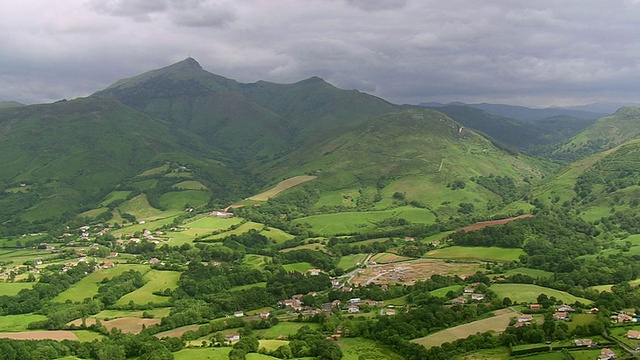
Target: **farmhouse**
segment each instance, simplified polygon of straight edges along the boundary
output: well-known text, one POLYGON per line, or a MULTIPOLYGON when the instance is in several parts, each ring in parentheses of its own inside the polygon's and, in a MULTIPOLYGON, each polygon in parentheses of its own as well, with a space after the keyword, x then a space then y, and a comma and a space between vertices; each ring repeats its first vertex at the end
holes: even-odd
POLYGON ((530 310, 536 311, 541 309, 541 305, 539 304, 531 304, 530 306, 530 310))
POLYGON ((266 311, 268 312, 261 312, 260 314, 260 318, 263 319, 268 319, 270 315, 270 312, 266 311))
POLYGON ((482 301, 486 295, 482 294, 473 293, 471 296, 472 299, 478 301, 482 301))
POLYGON ((574 344, 578 347, 590 347, 593 345, 593 341, 590 339, 576 339, 575 341, 574 339, 574 344))
POLYGON ((350 305, 348 309, 348 313, 359 313, 359 311, 360 311, 358 306, 356 305, 350 305))
POLYGON ((640 331, 634 330, 629 330, 626 334, 625 336, 630 339, 640 339, 640 331))
POLYGON ((392 316, 396 314, 396 313, 395 309, 391 308, 387 308, 386 310, 385 308, 384 314, 388 316, 392 316))
POLYGON ((450 301, 452 302, 450 303, 457 304, 466 304, 467 300, 463 297, 459 297, 450 301))
POLYGON ((633 318, 627 314, 621 313, 617 315, 612 315, 610 319, 611 319, 611 322, 616 323, 620 323, 629 322, 633 321, 633 318))
POLYGON ((318 276, 320 274, 321 270, 319 269, 310 269, 309 272, 310 275, 313 276, 318 276))
POLYGON ((475 288, 465 288, 463 292, 467 295, 468 294, 473 294, 475 290, 475 288))
POLYGON ((233 213, 224 212, 220 211, 214 211, 209 214, 218 218, 229 218, 233 217, 233 213))
POLYGON ((243 311, 236 311, 235 313, 234 311, 234 316, 237 317, 243 317, 244 315, 243 311))
POLYGON ((225 334, 225 336, 224 336, 226 341, 231 342, 239 341, 240 339, 240 334, 236 333, 231 333, 233 334, 225 334))
POLYGON ((605 348, 601 350, 601 353, 598 359, 603 360, 608 360, 617 358, 617 354, 611 350, 607 348, 605 348))
POLYGON ((555 321, 556 320, 569 320, 568 313, 566 312, 556 312, 553 317, 555 321))
POLYGON ((565 304, 560 306, 556 309, 556 311, 561 312, 571 312, 575 310, 570 306, 565 304))
POLYGON ((529 322, 533 320, 533 315, 527 314, 523 315, 519 315, 517 318, 517 322, 529 322))

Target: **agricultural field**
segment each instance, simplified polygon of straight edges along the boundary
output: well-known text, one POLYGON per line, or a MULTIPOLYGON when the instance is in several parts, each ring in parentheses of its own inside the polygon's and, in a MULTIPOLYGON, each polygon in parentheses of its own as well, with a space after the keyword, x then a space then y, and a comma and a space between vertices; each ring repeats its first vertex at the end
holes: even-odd
POLYGON ((326 252, 326 245, 319 243, 308 243, 306 244, 305 244, 290 248, 288 248, 280 250, 282 252, 286 252, 298 250, 303 250, 305 249, 317 251, 322 251, 326 252))
POLYGON ((567 323, 569 330, 569 331, 573 331, 577 326, 582 325, 587 325, 597 320, 597 316, 590 314, 572 314, 571 317, 571 321, 567 323))
MULTIPOLYGON (((214 239, 218 239, 226 237, 232 235, 239 235, 247 232, 253 229, 253 230, 262 231, 264 227, 264 225, 260 223, 252 222, 246 222, 237 227, 236 229, 223 232, 206 238, 207 240, 214 239)), ((238 219, 236 218, 231 218, 227 220, 238 219)))
POLYGON ((451 342, 457 339, 461 339, 477 333, 483 333, 489 331, 495 331, 496 333, 500 333, 504 331, 513 317, 517 316, 519 314, 510 309, 502 309, 494 312, 494 316, 489 318, 476 321, 440 331, 422 338, 412 340, 412 342, 422 345, 428 348, 435 346, 439 346, 446 342, 451 342))
MULTIPOLYGON (((276 228, 270 227, 264 227, 260 232, 261 235, 265 236, 276 243, 282 243, 288 240, 292 240, 296 237, 282 230, 276 228)), ((320 245, 319 243, 314 245, 320 245)))
POLYGON ((291 271, 306 272, 315 267, 309 263, 305 262, 297 262, 299 263, 285 264, 281 266, 287 271, 291 271))
MULTIPOLYGON (((110 332, 114 327, 124 332, 128 332, 136 334, 143 330, 143 326, 148 327, 154 325, 160 324, 161 320, 159 319, 143 319, 136 317, 123 317, 110 320, 100 320, 101 324, 105 326, 110 332)), ((85 318, 85 324, 89 326, 96 323, 97 319, 94 317, 85 318)), ((82 326, 82 319, 77 319, 68 323, 69 325, 82 326)))
POLYGON ((410 260, 412 259, 410 258, 391 253, 380 253, 375 255, 370 259, 370 263, 384 264, 388 264, 405 261, 410 260))
POLYGON ((554 275, 553 274, 553 273, 546 271, 542 270, 523 267, 524 268, 519 268, 511 269, 505 272, 505 275, 510 276, 515 274, 519 274, 526 275, 536 278, 548 278, 554 275))
POLYGON ((116 305, 125 305, 132 301, 134 304, 146 304, 152 302, 155 304, 161 304, 165 303, 170 299, 167 297, 155 295, 152 292, 162 291, 168 288, 175 289, 178 285, 178 281, 181 274, 180 272, 170 271, 150 270, 144 274, 144 279, 146 282, 142 287, 132 292, 125 295, 116 302, 116 305))
POLYGON ((168 192, 159 197, 159 202, 161 206, 167 209, 175 209, 182 210, 188 207, 198 207, 206 205, 209 200, 209 192, 197 189, 193 190, 187 190, 168 192))
POLYGON ((88 275, 54 298, 53 301, 58 302, 64 302, 68 301, 77 302, 82 302, 86 297, 90 298, 97 294, 99 285, 102 280, 106 278, 112 278, 129 270, 135 270, 144 274, 152 269, 147 265, 120 264, 116 266, 108 269, 99 270, 88 275))
POLYGON ((0 282, 0 296, 4 295, 11 296, 15 295, 23 289, 32 289, 35 283, 19 282, 13 282, 15 283, 7 282, 0 282))
POLYGON ((533 303, 537 302, 537 296, 543 293, 549 297, 553 297, 567 304, 572 304, 578 301, 584 304, 591 304, 590 300, 574 296, 566 292, 530 284, 492 284, 490 289, 496 293, 498 297, 509 297, 512 301, 520 303, 533 303))
POLYGON ((480 263, 456 263, 435 259, 418 259, 395 264, 391 264, 371 266, 365 269, 353 278, 352 283, 357 284, 367 285, 371 283, 382 284, 393 284, 397 283, 411 285, 418 281, 428 280, 432 275, 438 274, 441 275, 457 275, 463 277, 469 276, 481 269, 480 263))
POLYGON ((342 338, 337 342, 343 353, 342 360, 358 360, 362 359, 373 360, 403 360, 404 358, 385 346, 372 340, 364 338, 342 338))
POLYGON ((157 319, 160 319, 169 315, 171 308, 168 307, 164 308, 160 308, 145 310, 139 310, 135 311, 127 310, 103 310, 97 314, 90 317, 102 320, 108 320, 116 318, 131 317, 135 317, 142 318, 143 311, 152 315, 157 319))
POLYGON ((360 232, 374 228, 379 221, 390 218, 404 218, 407 220, 418 223, 430 224, 435 221, 435 216, 429 210, 410 207, 401 207, 391 210, 363 212, 347 212, 328 214, 314 215, 293 220, 294 223, 308 223, 315 233, 327 235, 345 234, 350 233, 360 232))
POLYGON ((370 255, 366 254, 354 254, 350 255, 342 256, 338 264, 338 267, 343 269, 346 270, 354 268, 360 265, 363 265, 364 260, 370 255))
POLYGON ((452 291, 456 293, 457 293, 462 290, 462 286, 460 285, 453 285, 445 287, 431 291, 430 292, 431 296, 441 297, 445 297, 448 292, 452 291))
POLYGON ((254 287, 258 287, 265 288, 267 283, 265 282, 260 282, 258 283, 250 284, 246 285, 242 285, 233 287, 228 291, 235 291, 246 290, 254 287))
POLYGON ((230 347, 221 347, 217 348, 186 348, 174 353, 173 354, 175 360, 228 360, 229 356, 228 355, 232 348, 230 347))
POLYGON ((457 358, 457 360, 507 360, 509 357, 509 349, 505 347, 500 347, 498 348, 488 349, 482 350, 468 354, 463 355, 457 358))
POLYGON ((6 315, 0 316, 0 332, 15 332, 26 331, 29 323, 38 321, 42 321, 47 319, 47 317, 43 315, 33 314, 21 314, 17 315, 6 315))
POLYGON ((524 255, 526 253, 521 249, 490 247, 474 247, 453 246, 432 250, 428 252, 423 256, 426 258, 449 259, 458 259, 460 260, 467 259, 498 261, 517 261, 520 255, 524 255))
POLYGON ((194 180, 187 180, 176 184, 172 186, 174 188, 184 190, 207 190, 207 187, 198 181, 194 180))
POLYGON ((149 221, 156 220, 178 214, 182 210, 162 211, 152 207, 148 202, 146 194, 141 194, 127 201, 126 201, 119 206, 119 209, 124 213, 128 213, 136 217, 138 221, 142 220, 149 221))
POLYGON ((284 191, 298 185, 316 178, 316 176, 302 175, 300 176, 296 176, 282 181, 272 188, 266 191, 256 195, 249 197, 249 200, 262 201, 266 201, 270 198, 274 197, 283 191, 284 191))
POLYGON ((23 249, 0 249, 0 263, 7 264, 2 267, 11 266, 19 266, 28 261, 33 262, 37 260, 43 260, 43 262, 47 260, 56 257, 56 255, 53 251, 49 250, 23 249))
POLYGON ((290 342, 289 341, 281 340, 259 340, 259 347, 260 349, 264 349, 268 351, 274 351, 281 346, 286 345, 290 342))
POLYGON ((46 339, 55 340, 78 340, 78 338, 74 332, 66 330, 57 330, 53 331, 33 331, 11 332, 0 332, 0 338, 7 338, 17 340, 48 340, 46 339))
POLYGON ((305 326, 307 326, 312 329, 319 329, 320 325, 316 323, 290 322, 282 321, 274 326, 268 329, 260 330, 255 330, 256 334, 266 339, 276 339, 280 335, 285 335, 287 336, 296 334, 299 329, 305 326))
POLYGON ((243 260, 243 264, 251 267, 256 269, 263 270, 267 264, 271 262, 271 257, 267 256, 251 254, 246 254, 243 260))
POLYGON ((112 203, 113 202, 119 200, 123 200, 132 192, 128 190, 124 190, 126 191, 114 191, 108 194, 105 198, 106 199, 99 204, 104 207, 105 207, 112 203))

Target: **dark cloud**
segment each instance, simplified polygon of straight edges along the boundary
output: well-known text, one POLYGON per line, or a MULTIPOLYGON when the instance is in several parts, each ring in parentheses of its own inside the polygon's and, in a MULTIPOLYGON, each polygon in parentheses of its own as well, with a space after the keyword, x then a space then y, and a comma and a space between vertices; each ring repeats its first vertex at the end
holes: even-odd
POLYGON ((223 27, 236 20, 236 13, 232 7, 206 3, 189 4, 181 1, 176 1, 173 5, 169 17, 176 25, 191 27, 223 27))
POLYGON ((150 20, 149 15, 151 14, 165 11, 168 7, 168 0, 92 0, 89 4, 94 10, 111 15, 128 17, 138 21, 146 21, 150 20))

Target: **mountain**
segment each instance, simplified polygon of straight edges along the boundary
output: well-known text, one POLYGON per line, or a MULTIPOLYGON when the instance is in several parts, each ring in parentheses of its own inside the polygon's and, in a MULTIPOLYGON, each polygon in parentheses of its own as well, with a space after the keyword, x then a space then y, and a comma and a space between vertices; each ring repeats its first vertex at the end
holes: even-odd
POLYGON ((433 110, 418 109, 389 113, 373 118, 351 130, 317 145, 299 149, 271 163, 263 164, 260 171, 268 170, 275 180, 303 172, 316 174, 318 178, 306 186, 317 188, 321 195, 320 204, 337 206, 341 204, 340 197, 335 198, 335 191, 359 198, 361 203, 367 203, 377 209, 388 207, 393 194, 397 192, 404 194, 407 200, 426 206, 439 215, 455 214, 460 203, 466 202, 473 203, 479 209, 484 209, 490 204, 502 201, 501 195, 476 183, 471 179, 496 175, 511 178, 518 187, 541 176, 541 168, 535 160, 522 156, 517 157, 498 148, 483 136, 467 129, 444 114, 433 110), (462 185, 451 188, 454 183, 462 185))
POLYGON ((145 73, 135 77, 118 81, 104 90, 98 92, 93 96, 111 96, 130 106, 155 118, 200 135, 216 147, 238 160, 271 157, 290 150, 303 142, 322 137, 327 132, 338 131, 360 123, 369 115, 377 115, 398 109, 392 104, 373 96, 355 91, 337 89, 320 78, 315 77, 293 84, 275 84, 262 81, 252 84, 244 84, 207 72, 192 57, 170 66, 145 73))
POLYGON ((640 137, 640 108, 636 107, 624 107, 615 112, 613 115, 601 118, 582 132, 577 135, 557 150, 555 151, 554 155, 561 158, 572 159, 576 159, 602 151, 607 150, 631 140, 640 137))
POLYGON ((446 105, 435 109, 446 114, 463 125, 480 132, 497 141, 517 149, 529 149, 556 143, 566 140, 577 134, 593 123, 593 120, 581 119, 564 116, 556 116, 531 122, 527 122, 492 114, 474 107, 458 105, 446 105))
POLYGON ((147 169, 170 162, 190 166, 198 175, 197 180, 205 184, 207 189, 229 199, 242 195, 241 189, 246 187, 245 181, 237 172, 223 165, 224 156, 212 149, 197 135, 172 128, 115 100, 102 97, 91 97, 82 99, 0 110, 0 164, 3 168, 0 178, 3 190, 0 194, 0 221, 14 220, 35 221, 69 216, 91 208, 113 190, 119 189, 124 191, 141 193, 135 183, 125 186, 124 181, 132 178, 147 169))
POLYGON ((608 114, 612 114, 619 109, 623 107, 636 107, 640 106, 640 103, 634 102, 597 102, 583 105, 571 106, 566 106, 562 108, 568 109, 585 111, 592 112, 608 114))
POLYGON ((482 110, 490 114, 496 115, 528 122, 544 119, 557 116, 566 116, 581 119, 596 119, 611 114, 606 112, 601 112, 587 111, 579 109, 556 107, 537 109, 528 108, 528 107, 499 104, 480 103, 478 104, 466 104, 458 102, 448 104, 434 103, 421 103, 420 106, 429 107, 441 107, 449 105, 459 105, 466 106, 482 110))
POLYGON ((0 101, 0 109, 7 108, 11 108, 25 106, 24 104, 18 102, 12 101, 0 101))

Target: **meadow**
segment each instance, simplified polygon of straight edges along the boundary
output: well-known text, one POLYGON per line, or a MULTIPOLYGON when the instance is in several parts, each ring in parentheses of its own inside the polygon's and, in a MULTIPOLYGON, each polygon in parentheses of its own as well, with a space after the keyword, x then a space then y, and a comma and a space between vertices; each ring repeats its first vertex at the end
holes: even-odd
POLYGON ((536 303, 538 295, 545 294, 549 297, 553 297, 567 304, 571 304, 578 301, 584 304, 591 304, 590 300, 574 296, 566 292, 531 284, 492 284, 490 289, 495 292, 498 297, 509 297, 512 301, 520 303, 536 303))
POLYGON ((285 264, 282 267, 287 271, 291 271, 306 272, 315 267, 309 263, 305 262, 297 262, 299 263, 285 264))
POLYGON ((152 293, 158 291, 162 291, 168 288, 173 289, 177 287, 181 272, 169 271, 150 270, 144 274, 144 279, 146 282, 142 287, 121 297, 116 303, 116 305, 125 305, 131 302, 138 304, 146 304, 152 302, 157 305, 167 303, 169 299, 168 297, 155 295, 152 293))
POLYGON ((249 200, 262 201, 266 201, 271 198, 288 189, 308 181, 312 180, 316 178, 316 176, 303 175, 299 176, 296 176, 282 181, 270 189, 266 191, 256 195, 249 197, 249 200))
POLYGON ((5 332, 18 332, 27 330, 27 325, 32 322, 38 321, 42 321, 47 319, 47 317, 43 315, 33 314, 21 314, 19 315, 8 315, 0 316, 0 331, 5 332))
POLYGON ((402 360, 404 358, 385 346, 372 340, 364 338, 341 338, 337 343, 343 353, 342 360, 359 360, 363 359, 372 360, 402 360))
POLYGON ((457 293, 462 290, 462 286, 458 285, 452 285, 450 286, 445 287, 431 291, 430 290, 430 294, 433 296, 440 297, 445 297, 448 292, 452 291, 456 293, 457 293))
POLYGON ((315 232, 320 234, 329 235, 343 234, 359 232, 375 228, 377 222, 390 218, 403 218, 409 221, 419 223, 430 224, 435 221, 435 215, 429 210, 406 206, 384 211, 352 212, 347 212, 316 215, 301 218, 293 220, 294 223, 308 223, 315 232))
POLYGON ((435 346, 439 346, 446 342, 451 342, 457 339, 461 339, 477 333, 483 333, 489 331, 494 331, 498 333, 504 331, 513 317, 517 316, 517 313, 510 309, 502 309, 494 312, 495 316, 485 319, 479 320, 469 323, 446 329, 424 337, 411 340, 413 342, 424 346, 428 348, 435 346))
POLYGON ((316 323, 292 322, 282 321, 274 326, 270 328, 262 330, 255 330, 256 334, 266 339, 276 339, 280 335, 284 335, 288 336, 291 335, 296 334, 299 329, 305 326, 307 326, 313 329, 319 329, 320 325, 316 323))
POLYGON ((4 295, 11 296, 15 295, 23 289, 31 289, 35 283, 17 282, 12 283, 10 282, 0 282, 0 296, 4 295))
POLYGON ((99 284, 103 279, 112 278, 129 270, 135 270, 144 274, 152 269, 147 265, 120 264, 112 268, 99 270, 90 274, 79 281, 63 292, 58 295, 52 300, 56 302, 64 302, 68 301, 77 302, 81 302, 86 298, 90 298, 98 293, 99 284))
POLYGON ((342 256, 338 264, 338 267, 343 269, 346 270, 351 269, 363 264, 364 260, 367 258, 368 254, 354 254, 350 255, 342 256))
POLYGON ((423 256, 426 258, 451 259, 474 259, 481 260, 504 261, 517 261, 520 255, 524 255, 526 253, 521 249, 490 247, 474 247, 453 246, 432 250, 428 252, 423 256))

